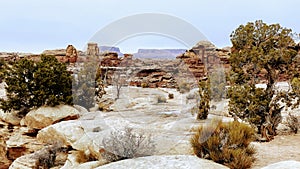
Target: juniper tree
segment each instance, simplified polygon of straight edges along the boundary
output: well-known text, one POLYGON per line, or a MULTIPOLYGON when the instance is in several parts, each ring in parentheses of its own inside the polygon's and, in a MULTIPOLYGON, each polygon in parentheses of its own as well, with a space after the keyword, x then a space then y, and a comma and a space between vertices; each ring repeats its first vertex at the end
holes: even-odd
POLYGON ((230 77, 231 87, 228 95, 230 99, 229 106, 230 113, 240 118, 248 121, 257 127, 258 132, 269 141, 276 133, 276 128, 281 120, 281 111, 284 107, 296 107, 299 105, 299 83, 296 83, 295 77, 298 80, 296 68, 297 56, 297 50, 293 47, 296 45, 293 38, 293 33, 291 29, 284 28, 278 24, 271 24, 269 25, 260 20, 254 22, 250 22, 245 25, 241 25, 231 34, 232 52, 229 59, 231 67, 230 77), (291 83, 293 89, 283 93, 283 91, 276 93, 275 89, 275 85, 280 79, 280 77, 284 77, 295 83, 291 83), (266 84, 266 88, 257 88, 255 84, 260 83, 263 79, 266 84), (279 100, 286 104, 279 104, 279 100), (297 100, 296 102, 292 102, 293 98, 297 100))
POLYGON ((72 83, 70 74, 67 70, 65 64, 59 63, 55 57, 49 56, 41 56, 41 60, 39 62, 35 62, 24 58, 14 63, 10 66, 7 66, 7 69, 4 74, 4 80, 7 85, 6 89, 7 95, 7 99, 0 99, 0 108, 7 112, 14 110, 19 111, 19 116, 24 116, 30 109, 44 105, 54 106, 60 104, 72 104, 72 83))
POLYGON ((210 82, 208 78, 204 78, 199 81, 199 93, 200 99, 198 105, 197 104, 198 108, 196 109, 197 111, 197 119, 200 120, 207 119, 208 113, 209 113, 210 105, 211 95, 210 82))

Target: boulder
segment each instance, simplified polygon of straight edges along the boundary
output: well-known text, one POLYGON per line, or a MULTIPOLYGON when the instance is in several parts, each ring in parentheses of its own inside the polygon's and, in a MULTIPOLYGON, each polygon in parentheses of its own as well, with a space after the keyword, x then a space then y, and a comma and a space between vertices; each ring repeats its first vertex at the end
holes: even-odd
POLYGON ((37 140, 33 137, 27 136, 31 134, 32 134, 30 130, 26 128, 22 128, 14 131, 13 133, 6 142, 6 146, 7 156, 8 159, 13 160, 17 159, 19 157, 41 149, 42 147, 43 149, 43 145, 37 142, 37 140))
POLYGON ((34 153, 25 155, 18 158, 13 162, 9 168, 10 169, 36 169, 41 167, 42 166, 46 166, 50 164, 54 165, 55 159, 54 157, 53 159, 54 151, 56 155, 57 150, 58 152, 59 147, 52 145, 53 146, 48 146, 35 152, 34 153))
POLYGON ((21 122, 22 118, 18 117, 18 112, 13 110, 9 112, 4 112, 4 111, 0 109, 0 120, 1 120, 9 124, 16 126, 20 125, 20 120, 21 122))
POLYGON ((84 153, 80 151, 70 151, 67 157, 67 159, 64 165, 61 169, 66 169, 78 167, 79 164, 82 163, 87 162, 88 160, 84 153))
POLYGON ((102 157, 100 151, 103 147, 102 140, 110 134, 110 130, 103 130, 105 131, 93 132, 88 132, 82 136, 82 137, 72 144, 72 147, 77 150, 83 151, 86 155, 92 158, 100 160, 102 157))
POLYGON ((31 128, 37 129, 41 129, 55 123, 66 120, 71 120, 78 119, 80 115, 80 112, 75 108, 71 106, 65 105, 58 105, 60 106, 52 107, 44 106, 34 110, 30 111, 25 117, 23 123, 27 126, 31 128))
POLYGON ((177 155, 173 156, 154 156, 142 157, 134 159, 122 160, 123 161, 114 162, 101 166, 95 169, 112 169, 110 168, 126 169, 130 168, 141 169, 147 168, 148 169, 154 169, 158 168, 171 169, 175 168, 180 169, 187 169, 185 168, 196 169, 202 168, 209 169, 228 169, 228 168, 220 164, 215 163, 215 162, 203 159, 201 159, 195 156, 185 155, 177 155))
POLYGON ((0 120, 1 120, 9 124, 13 125, 17 126, 15 125, 20 125, 21 118, 19 117, 18 116, 18 112, 13 110, 10 112, 5 112, 2 110, 0 110, 0 120))
POLYGON ((107 98, 101 98, 99 101, 98 105, 98 109, 101 111, 106 112, 112 111, 113 109, 112 110, 111 105, 113 105, 115 101, 113 100, 115 99, 107 98))
POLYGON ((8 159, 14 160, 23 155, 28 154, 28 151, 26 147, 24 145, 28 143, 28 139, 26 142, 25 139, 19 134, 18 134, 10 137, 9 140, 6 141, 7 149, 7 155, 8 159))
POLYGON ((263 169, 293 169, 300 168, 300 161, 288 160, 290 161, 282 161, 277 163, 271 164, 267 166, 262 168, 263 169))
POLYGON ((42 142, 47 143, 58 142, 66 146, 71 146, 73 149, 84 152, 88 156, 99 159, 102 157, 99 151, 102 147, 102 139, 110 133, 109 127, 105 124, 104 120, 98 118, 94 120, 80 120, 64 121, 47 127, 39 131, 37 135, 37 139, 42 142))
POLYGON ((87 109, 79 105, 74 105, 73 107, 80 112, 81 115, 86 114, 89 112, 87 109))
POLYGON ((73 121, 65 121, 54 124, 44 128, 38 132, 37 137, 38 140, 44 143, 51 143, 57 141, 62 143, 63 145, 70 146, 75 142, 81 138, 85 133, 84 129, 81 125, 79 121, 75 121, 71 120, 73 121))
POLYGON ((34 154, 28 154, 23 156, 22 156, 18 158, 10 165, 9 169, 33 169, 38 168, 38 159, 36 158, 34 158, 34 154))

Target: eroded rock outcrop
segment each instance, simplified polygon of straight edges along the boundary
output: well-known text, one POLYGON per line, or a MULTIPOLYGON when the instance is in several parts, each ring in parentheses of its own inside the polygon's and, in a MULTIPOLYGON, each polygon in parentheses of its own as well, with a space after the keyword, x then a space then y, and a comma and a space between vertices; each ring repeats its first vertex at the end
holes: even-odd
POLYGON ((87 48, 86 55, 93 56, 98 56, 100 51, 97 43, 94 43, 90 42, 89 44, 88 42, 87 48))
POLYGON ((214 69, 222 67, 229 68, 228 60, 230 51, 229 52, 227 48, 223 49, 219 49, 210 42, 208 41, 200 41, 200 42, 196 44, 193 48, 178 56, 177 55, 177 59, 181 60, 186 66, 188 66, 189 70, 194 76, 197 80, 207 75, 207 71, 208 72, 214 69))
POLYGON ((44 106, 34 110, 30 111, 25 117, 22 122, 22 123, 30 128, 39 129, 41 129, 50 125, 56 123, 60 121, 71 120, 78 119, 80 115, 80 112, 75 108, 71 106, 65 105, 61 105, 54 107, 44 106))
POLYGON ((25 155, 18 158, 10 165, 9 169, 34 169, 38 167, 38 160, 36 157, 35 159, 33 154, 27 154, 29 155, 25 155))
POLYGON ((76 49, 73 45, 68 45, 66 49, 66 57, 64 57, 68 60, 66 61, 70 63, 74 63, 76 62, 78 57, 78 53, 76 49))
POLYGON ((97 120, 90 119, 88 120, 78 120, 64 121, 47 127, 43 129, 38 132, 37 139, 41 142, 46 143, 59 142, 65 146, 71 146, 73 149, 84 152, 88 156, 98 159, 100 159, 101 155, 99 151, 101 149, 102 141, 103 137, 107 136, 109 133, 108 127, 103 120, 97 119, 97 120))
MULTIPOLYGON (((68 45, 66 49, 61 49, 47 50, 43 51, 42 55, 48 55, 55 56, 58 61, 65 63, 75 63, 77 61, 79 54, 78 56, 78 51, 76 49, 73 45, 68 45)), ((38 55, 36 56, 27 56, 32 60, 38 60, 34 58, 36 57, 39 58, 41 57, 38 55)))
POLYGON ((8 168, 11 162, 7 157, 6 154, 7 154, 5 141, 1 138, 0 139, 0 169, 4 169, 8 168))
POLYGON ((9 124, 13 125, 17 126, 15 125, 20 125, 20 121, 23 120, 18 116, 18 112, 13 110, 9 112, 4 112, 1 108, 0 113, 0 120, 1 120, 9 124))
POLYGON ((30 169, 47 168, 51 167, 55 165, 56 158, 58 153, 61 151, 61 147, 60 147, 57 145, 49 145, 51 146, 47 146, 31 154, 27 154, 18 158, 13 162, 9 168, 10 169, 30 169))

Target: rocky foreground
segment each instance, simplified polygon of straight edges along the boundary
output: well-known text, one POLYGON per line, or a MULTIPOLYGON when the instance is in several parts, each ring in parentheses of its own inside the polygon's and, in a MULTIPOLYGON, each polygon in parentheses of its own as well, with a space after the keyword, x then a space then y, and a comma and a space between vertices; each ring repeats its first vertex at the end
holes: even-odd
MULTIPOLYGON (((190 93, 182 94, 174 89, 155 88, 157 89, 133 87, 123 87, 120 98, 111 105, 109 112, 95 111, 89 111, 79 106, 60 106, 52 108, 46 107, 42 107, 27 114, 25 118, 21 119, 14 116, 14 113, 8 114, 1 112, 0 117, 2 119, 0 132, 1 136, 0 148, 1 168, 9 168, 13 169, 22 168, 36 168, 44 162, 52 158, 52 152, 56 151, 56 159, 54 163, 55 168, 126 168, 202 168, 227 168, 211 161, 203 160, 194 156, 189 142, 194 126, 210 124, 211 119, 217 118, 221 118, 225 121, 230 121, 233 119, 227 115, 226 111, 227 101, 215 103, 216 109, 209 115, 208 120, 202 121, 196 121, 190 110, 195 103, 195 99, 187 99, 190 94, 195 92, 195 90, 190 91, 190 93), (156 146, 155 151, 152 156, 138 158, 109 163, 102 157, 103 148, 103 144, 102 140, 108 136, 112 130, 123 130, 125 127, 131 127, 137 132, 143 132, 144 134, 152 136, 156 146), (169 93, 175 94, 173 99, 167 99, 165 103, 157 103, 157 96, 163 96, 168 98, 169 93)), ((254 168, 260 168, 269 164, 281 161, 281 159, 273 159, 268 162, 261 162, 273 153, 262 154, 268 150, 263 150, 258 154, 259 164, 254 164, 254 168)), ((115 87, 110 87, 106 89, 108 94, 104 97, 114 98, 115 94, 115 87)), ((290 161, 286 163, 297 168, 298 163, 290 161)), ((260 149, 264 147, 263 143, 255 143, 255 146, 260 149)), ((297 160, 300 156, 295 155, 284 160, 292 159, 297 160)), ((289 147, 285 147, 285 151, 289 151, 289 147)))

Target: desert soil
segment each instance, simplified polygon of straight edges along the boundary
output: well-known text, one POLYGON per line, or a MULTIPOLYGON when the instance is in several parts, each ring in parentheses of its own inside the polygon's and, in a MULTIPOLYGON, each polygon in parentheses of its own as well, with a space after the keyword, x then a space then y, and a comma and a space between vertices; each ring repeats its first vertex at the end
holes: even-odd
POLYGON ((276 163, 277 162, 289 160, 293 160, 300 161, 300 134, 292 134, 290 135, 279 135, 274 138, 275 139, 270 142, 260 143, 254 142, 256 143, 253 143, 257 150, 256 157, 257 158, 253 165, 253 169, 259 169, 270 164, 276 163))

